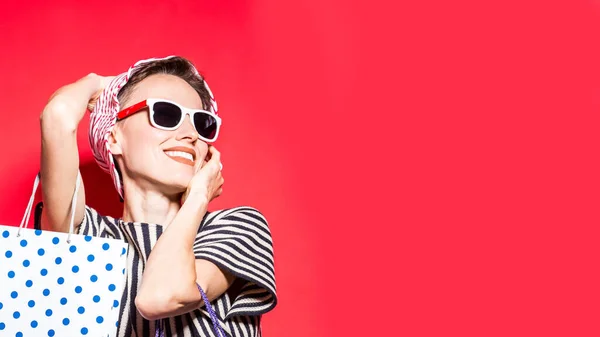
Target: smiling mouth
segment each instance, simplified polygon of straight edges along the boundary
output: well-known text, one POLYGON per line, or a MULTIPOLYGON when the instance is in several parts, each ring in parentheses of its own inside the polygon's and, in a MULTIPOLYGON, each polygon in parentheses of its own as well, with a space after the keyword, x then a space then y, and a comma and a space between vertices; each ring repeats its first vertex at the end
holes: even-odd
POLYGON ((176 161, 185 164, 192 166, 194 166, 194 158, 192 154, 186 152, 180 151, 164 151, 167 156, 176 161))

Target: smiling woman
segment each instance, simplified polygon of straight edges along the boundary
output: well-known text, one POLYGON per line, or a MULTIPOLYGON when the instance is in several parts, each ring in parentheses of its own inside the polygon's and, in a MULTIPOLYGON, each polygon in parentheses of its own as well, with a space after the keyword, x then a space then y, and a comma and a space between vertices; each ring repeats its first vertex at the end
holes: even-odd
POLYGON ((116 189, 124 203, 123 216, 119 219, 101 215, 85 203, 85 193, 80 193, 76 203, 75 221, 79 234, 113 238, 126 241, 129 245, 126 286, 120 304, 118 336, 153 336, 163 333, 167 336, 218 336, 212 328, 221 329, 231 336, 259 336, 261 316, 275 307, 277 301, 274 272, 272 242, 267 221, 257 209, 245 206, 212 212, 207 211, 208 203, 221 194, 224 181, 221 171, 220 154, 212 144, 218 137, 221 124, 216 102, 205 80, 188 60, 178 57, 140 61, 123 74, 113 77, 104 77, 91 74, 58 90, 50 99, 41 116, 42 136, 42 179, 45 223, 50 230, 67 232, 70 220, 71 198, 78 175, 79 159, 76 138, 77 127, 87 107, 91 112, 90 141, 95 158, 100 167, 111 174, 116 189), (212 302, 217 314, 211 318, 205 307, 207 300, 212 302))

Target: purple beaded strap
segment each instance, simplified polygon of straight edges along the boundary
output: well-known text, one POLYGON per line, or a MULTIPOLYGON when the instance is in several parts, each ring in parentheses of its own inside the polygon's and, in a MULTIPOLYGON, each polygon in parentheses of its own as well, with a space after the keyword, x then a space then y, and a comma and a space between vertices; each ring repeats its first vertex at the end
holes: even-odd
MULTIPOLYGON (((226 336, 222 329, 220 325, 217 317, 209 301, 207 296, 201 288, 199 284, 196 283, 198 289, 206 306, 206 308, 212 321, 214 330, 218 337, 226 337, 226 336)), ((156 325, 156 332, 155 337, 165 337, 164 332, 162 325, 162 320, 157 320, 156 325)))

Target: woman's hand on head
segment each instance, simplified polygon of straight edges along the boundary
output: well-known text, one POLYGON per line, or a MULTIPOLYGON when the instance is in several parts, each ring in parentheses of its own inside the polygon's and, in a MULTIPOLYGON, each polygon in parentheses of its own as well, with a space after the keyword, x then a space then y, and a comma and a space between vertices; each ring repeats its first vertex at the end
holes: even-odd
POLYGON ((207 157, 204 161, 196 164, 196 172, 182 197, 182 205, 192 195, 196 198, 200 198, 204 201, 209 202, 221 195, 223 189, 224 179, 221 171, 222 165, 220 159, 220 153, 214 146, 210 145, 207 157))
POLYGON ((87 110, 91 112, 92 112, 95 107, 95 105, 100 95, 104 89, 115 77, 116 76, 106 76, 94 75, 97 76, 99 81, 99 85, 98 89, 90 98, 87 104, 87 110))
POLYGON ((101 92, 114 77, 112 76, 105 77, 91 73, 73 83, 64 86, 57 90, 50 98, 41 116, 42 119, 51 120, 56 120, 71 128, 76 127, 81 120, 88 109, 93 108, 101 92))

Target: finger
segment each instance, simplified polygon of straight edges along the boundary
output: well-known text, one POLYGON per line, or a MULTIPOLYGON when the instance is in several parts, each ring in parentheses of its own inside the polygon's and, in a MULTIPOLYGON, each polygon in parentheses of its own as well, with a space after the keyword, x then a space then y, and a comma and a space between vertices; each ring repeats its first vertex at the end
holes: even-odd
MULTIPOLYGON (((210 146, 209 145, 207 152, 203 154, 202 160, 197 160, 195 164, 195 172, 197 172, 201 170, 209 161, 211 156, 210 150, 210 146)), ((197 153, 201 153, 203 152, 200 148, 200 146, 198 146, 197 149, 197 153)))
POLYGON ((220 152, 213 146, 211 146, 209 150, 210 154, 211 152, 211 157, 208 163, 207 164, 211 166, 215 171, 215 173, 220 174, 222 167, 222 165, 220 161, 220 152))
POLYGON ((194 173, 196 173, 202 168, 204 163, 205 163, 205 159, 201 160, 196 160, 194 164, 194 173))
POLYGON ((211 155, 210 161, 214 161, 219 162, 221 161, 221 155, 219 151, 212 145, 209 148, 209 152, 211 155))

